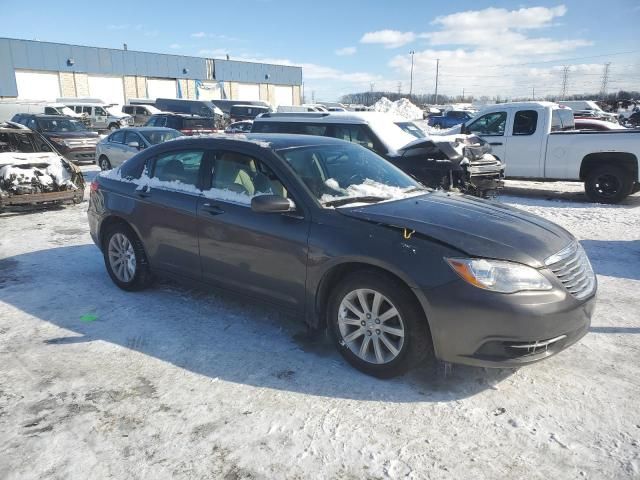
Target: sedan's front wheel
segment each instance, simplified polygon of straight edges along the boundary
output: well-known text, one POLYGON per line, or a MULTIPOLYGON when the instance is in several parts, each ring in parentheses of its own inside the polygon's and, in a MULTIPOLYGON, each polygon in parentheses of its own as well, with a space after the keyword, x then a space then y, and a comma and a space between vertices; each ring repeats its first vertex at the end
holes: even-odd
POLYGON ((117 224, 108 228, 105 234, 103 252, 105 264, 110 277, 119 288, 129 291, 141 290, 148 286, 151 280, 151 274, 148 263, 142 244, 137 236, 127 225, 117 224))
POLYGON ((365 373, 381 378, 387 378, 402 374, 411 366, 424 360, 427 356, 432 355, 432 346, 427 324, 422 310, 410 291, 397 280, 375 271, 360 271, 349 275, 333 290, 329 304, 328 319, 338 350, 350 364, 365 373))

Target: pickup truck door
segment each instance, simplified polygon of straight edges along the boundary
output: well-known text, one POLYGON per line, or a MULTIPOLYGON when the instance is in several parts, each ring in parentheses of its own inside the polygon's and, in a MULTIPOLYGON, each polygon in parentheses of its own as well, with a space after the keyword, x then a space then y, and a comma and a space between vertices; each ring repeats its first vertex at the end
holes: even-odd
POLYGON ((482 138, 490 144, 492 150, 492 154, 507 164, 508 170, 508 163, 506 159, 506 130, 508 114, 506 110, 504 111, 496 111, 485 114, 472 120, 466 124, 465 130, 482 138))
POLYGON ((544 126, 544 111, 528 109, 514 110, 509 122, 507 131, 505 159, 506 165, 505 177, 517 177, 540 178, 544 176, 543 170, 542 151, 545 138, 544 126))

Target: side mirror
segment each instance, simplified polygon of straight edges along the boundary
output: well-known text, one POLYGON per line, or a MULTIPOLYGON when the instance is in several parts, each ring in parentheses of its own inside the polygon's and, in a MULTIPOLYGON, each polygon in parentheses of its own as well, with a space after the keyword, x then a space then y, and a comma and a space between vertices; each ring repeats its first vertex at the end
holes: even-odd
POLYGON ((251 199, 251 208, 254 212, 263 213, 283 213, 295 210, 295 204, 287 198, 277 195, 265 194, 267 195, 260 195, 256 196, 251 199))
POLYGON ((461 134, 469 134, 469 132, 468 128, 464 122, 461 126, 461 134))
POLYGON ((132 141, 127 144, 129 147, 138 149, 139 151, 141 148, 141 147, 138 141, 132 141))

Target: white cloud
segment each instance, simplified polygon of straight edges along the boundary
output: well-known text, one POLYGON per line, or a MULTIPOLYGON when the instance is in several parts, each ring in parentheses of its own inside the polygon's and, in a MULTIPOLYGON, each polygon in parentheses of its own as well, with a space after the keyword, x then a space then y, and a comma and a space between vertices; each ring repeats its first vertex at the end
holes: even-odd
POLYGON ((208 35, 206 33, 201 31, 202 32, 198 32, 192 33, 189 35, 193 38, 204 38, 208 35))
MULTIPOLYGON (((416 51, 414 59, 414 91, 428 93, 434 92, 436 59, 440 59, 439 92, 451 95, 460 95, 464 87, 465 94, 510 96, 525 95, 536 89, 536 95, 559 94, 562 81, 562 68, 554 70, 552 62, 572 54, 575 50, 593 44, 589 40, 577 38, 556 39, 535 34, 542 29, 549 30, 556 26, 555 21, 566 14, 567 10, 563 4, 552 8, 538 7, 514 9, 494 8, 472 11, 466 11, 438 17, 430 23, 437 29, 430 32, 417 34, 417 38, 426 40, 432 47, 416 51), (541 63, 538 67, 532 68, 535 63, 541 63)), ((388 64, 397 74, 408 78, 411 67, 411 56, 404 54, 393 57, 388 64)), ((575 94, 590 89, 589 76, 581 76, 576 70, 571 88, 575 94)))
POLYGON ((224 49, 201 49, 198 51, 198 55, 199 55, 211 58, 212 57, 225 57, 228 52, 224 49))
POLYGON ((381 44, 385 46, 385 48, 396 48, 412 42, 417 38, 416 34, 412 32, 404 32, 386 29, 378 31, 370 32, 365 33, 360 40, 361 43, 368 44, 381 44))
POLYGON ((112 30, 124 30, 129 28, 131 26, 128 24, 111 24, 107 26, 107 29, 112 30))
POLYGON ((170 50, 171 49, 181 49, 182 47, 181 45, 176 43, 173 43, 169 45, 170 50))
POLYGON ((346 47, 335 50, 335 54, 339 56, 348 56, 353 55, 357 52, 357 48, 352 46, 350 47, 346 47))

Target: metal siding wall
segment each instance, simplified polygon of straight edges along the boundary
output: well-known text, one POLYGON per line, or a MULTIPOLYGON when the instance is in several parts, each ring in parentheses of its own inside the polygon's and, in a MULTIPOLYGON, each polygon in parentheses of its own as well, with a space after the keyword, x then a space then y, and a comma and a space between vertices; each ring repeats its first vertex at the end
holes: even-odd
MULTIPOLYGON (((207 63, 213 61, 205 58, 180 56, 62 44, 24 40, 0 38, 0 96, 17 96, 17 88, 15 80, 15 69, 24 69, 40 71, 73 72, 108 75, 126 75, 180 79, 208 80, 207 63), (74 59, 74 66, 66 65, 69 58, 74 59), (187 69, 187 74, 183 73, 183 69, 187 69)), ((272 65, 228 60, 213 60, 215 70, 215 80, 222 81, 258 84, 263 83, 277 85, 300 85, 302 81, 302 69, 298 67, 272 65)))
POLYGON ((18 94, 11 51, 9 41, 0 38, 0 97, 6 96, 7 97, 14 97, 18 94))
POLYGON ((214 60, 216 71, 216 79, 224 81, 233 81, 247 83, 265 83, 279 85, 300 85, 302 82, 302 67, 284 66, 244 62, 229 60, 214 60))

